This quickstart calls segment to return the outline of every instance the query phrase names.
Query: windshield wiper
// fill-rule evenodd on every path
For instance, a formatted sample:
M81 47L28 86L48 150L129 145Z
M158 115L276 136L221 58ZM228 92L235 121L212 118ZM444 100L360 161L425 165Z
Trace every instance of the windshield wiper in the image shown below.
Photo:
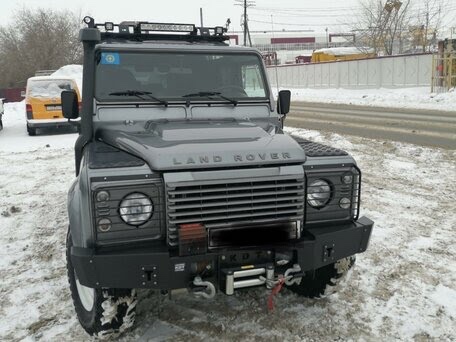
M162 100L153 96L151 92L146 91L130 90L124 90L126 91L113 92L109 93L109 95L116 96L135 96L143 100L147 100L142 96L147 96L148 98L153 100L167 107L168 105L168 101Z
M188 97L206 97L210 98L213 96L217 96L220 98L229 102L235 106L237 106L238 102L239 101L226 97L219 92L202 91L200 92L192 93L181 96L185 98Z

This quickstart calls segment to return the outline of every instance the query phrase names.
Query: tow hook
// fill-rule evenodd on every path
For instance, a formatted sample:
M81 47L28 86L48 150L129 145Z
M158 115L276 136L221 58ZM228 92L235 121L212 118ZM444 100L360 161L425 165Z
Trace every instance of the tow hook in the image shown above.
M300 273L301 271L301 267L298 265L300 264L294 264L292 268L287 269L284 275L285 283L288 286L295 284L299 285L301 283L302 277L299 275L298 274L294 275L296 273Z
M198 297L202 297L206 299L211 299L215 297L216 291L215 287L211 282L202 280L201 277L197 276L198 277L195 277L193 281L193 285L197 288L193 289L195 290L199 288L203 288L202 289L201 291L193 291L194 295Z

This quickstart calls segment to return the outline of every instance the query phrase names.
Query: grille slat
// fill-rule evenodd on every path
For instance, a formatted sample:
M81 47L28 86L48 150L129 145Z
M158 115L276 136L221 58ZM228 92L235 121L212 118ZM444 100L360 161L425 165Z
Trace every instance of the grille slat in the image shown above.
M173 246L177 245L176 231L179 224L196 223L205 224L209 229L231 225L285 221L295 221L303 219L305 202L304 178L302 174L255 178L248 181L244 179L216 180L199 181L167 184L168 243Z
M229 183L223 186L219 187L203 188L203 186L198 186L186 187L191 189L182 191L176 190L169 190L168 193L170 195L184 195L205 193L227 191L227 190L231 191L246 190L247 188L250 192L252 190L263 189L274 188L278 186L283 187L295 187L298 182L293 182L279 183L271 182L271 184L257 185L251 185L250 181L243 186L229 186L228 188ZM263 183L269 183L268 181ZM199 189L193 189L199 187Z
M295 207L300 207L304 205L303 202L299 203L292 203L278 204L278 203L271 205L261 205L253 206L253 205L242 207L232 207L226 204L225 208L215 209L209 209L202 208L199 210L185 211L170 213L170 216L177 217L184 217L186 216L190 218L199 216L199 220L204 220L204 216L213 214L224 213L222 212L232 213L248 211L257 211L269 209L275 209Z
M301 192L299 196L289 196L285 197L269 198L270 197L249 200L233 201L228 202L231 205L238 205L256 203L278 202L291 201L303 201L304 192ZM181 205L182 204L175 205L169 205L168 208L173 211L179 209L179 210L197 208L201 208L201 203L197 204L189 204ZM227 201L214 202L210 201L204 204L205 207L215 207L222 206L226 205ZM200 200L191 200L193 201L200 202ZM203 199L207 202L207 197ZM213 199L220 199L220 197L216 197L218 198ZM237 196L232 196L235 197Z
M302 219L302 216L291 216L296 213L296 210L284 210L280 212L281 217L277 214L271 214L271 211L264 212L260 213L251 213L232 215L220 215L212 217L205 217L204 222L218 221L222 221L222 219L225 223L229 219L232 223L236 219L243 219L251 217L259 217L270 218L270 219L283 217L284 218L290 218L290 220ZM170 224L183 224L190 223L201 222L201 219L196 218L193 220L188 219L172 220L169 221ZM249 220L239 220L239 223L244 223L249 222Z
M276 198L276 196L285 195L294 195L294 194L302 196L304 195L304 189L296 189L292 190L281 190L264 192L246 193L242 193L232 194L227 192L226 194L220 194L216 196L194 196L174 198L168 198L169 202L173 203L177 203L195 201L209 201L223 199L249 198L254 197L271 197Z

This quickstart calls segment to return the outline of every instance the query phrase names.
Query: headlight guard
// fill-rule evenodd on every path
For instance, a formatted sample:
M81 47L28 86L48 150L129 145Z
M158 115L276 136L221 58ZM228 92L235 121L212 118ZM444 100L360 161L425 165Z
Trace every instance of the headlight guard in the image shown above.
M361 173L358 167L353 165L343 165L340 167L329 168L325 167L318 168L311 165L305 170L306 174L306 200L305 223L318 223L336 221L344 221L357 220L359 213L361 182Z
M98 245L108 245L122 243L126 241L144 240L155 240L163 238L166 226L165 209L163 191L163 183L158 177L154 179L149 174L143 184L136 179L128 180L123 179L120 181L113 180L108 181L101 179L96 182L92 182L92 196L94 231Z
M141 226L149 220L153 213L154 207L153 203L149 197L143 193L136 192L128 195L124 197L120 203L119 208L119 214L124 222L130 225L135 226Z
M308 184L307 189L307 203L314 208L322 208L326 206L331 199L332 195L332 188L331 183L323 179L317 179Z

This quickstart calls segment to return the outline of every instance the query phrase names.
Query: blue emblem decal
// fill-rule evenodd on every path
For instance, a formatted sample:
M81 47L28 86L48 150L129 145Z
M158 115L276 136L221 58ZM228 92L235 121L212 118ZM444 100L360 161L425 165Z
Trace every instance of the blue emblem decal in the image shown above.
M106 65L119 65L120 63L120 57L119 53L103 52L101 55L101 64Z

